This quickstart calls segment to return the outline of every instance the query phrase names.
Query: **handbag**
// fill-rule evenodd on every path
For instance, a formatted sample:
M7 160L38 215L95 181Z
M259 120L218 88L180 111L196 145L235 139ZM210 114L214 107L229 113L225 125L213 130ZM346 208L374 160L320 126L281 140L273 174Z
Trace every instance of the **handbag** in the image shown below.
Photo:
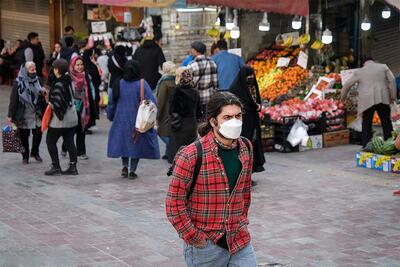
M147 99L145 99L144 94L144 81L142 78L140 81L140 103L136 117L135 130L140 133L144 133L151 129L155 126L157 115L157 108L155 104L151 101Z
M181 128L182 124L182 116L177 113L174 112L170 114L170 126L172 131L175 132L179 130Z
M24 153L25 151L24 146L23 148L18 129L14 126L8 125L2 129L2 138L3 152L20 153Z
M52 118L52 115L53 111L50 105L47 105L47 106L42 119L41 130L43 132L45 132L48 128Z

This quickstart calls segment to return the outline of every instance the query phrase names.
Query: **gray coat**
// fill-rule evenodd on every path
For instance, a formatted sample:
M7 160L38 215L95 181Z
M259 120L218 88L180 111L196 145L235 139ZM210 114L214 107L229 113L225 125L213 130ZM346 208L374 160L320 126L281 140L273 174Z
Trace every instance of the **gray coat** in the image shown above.
M363 68L355 69L353 74L343 86L341 95L341 99L344 100L348 94L349 90L354 84L358 83L358 114L362 113L369 108L380 103L389 104L396 100L396 85L394 76L386 64L380 64L370 60L365 63Z

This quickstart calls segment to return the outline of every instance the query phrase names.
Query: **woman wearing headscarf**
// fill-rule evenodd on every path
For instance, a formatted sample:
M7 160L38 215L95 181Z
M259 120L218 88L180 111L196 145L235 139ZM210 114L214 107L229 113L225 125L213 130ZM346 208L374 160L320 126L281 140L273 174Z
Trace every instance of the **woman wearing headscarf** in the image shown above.
M21 69L15 82L11 94L8 115L8 121L16 124L19 130L21 141L25 151L22 155L23 157L23 164L29 164L29 156L30 156L39 162L43 162L39 154L39 148L42 136L41 128L41 120L46 107L46 103L42 94L45 92L40 83L39 77L37 76L35 62L29 61ZM29 138L31 131L33 136L31 153L29 149Z
M144 133L137 133L135 127L137 114L140 103L140 86L141 74L139 64L136 60L129 60L125 65L123 78L117 83L115 83L110 97L113 101L108 108L108 116L112 123L108 139L108 157L113 158L122 158L122 169L121 176L125 178L133 179L137 178L136 170L140 159L160 159L159 147L156 130L154 128ZM146 81L144 81L144 98L156 104L156 100L152 93L151 89ZM118 94L118 99L114 98L113 94Z
M99 89L101 82L101 78L100 74L99 69L95 60L95 49L91 48L85 50L82 57L86 74L90 77L94 88L94 95L90 99L91 112L93 115L87 127L88 128L96 125L96 119L99 119L100 108L99 110L100 93Z
M169 122L171 129L171 141L168 161L172 163L177 152L181 146L185 146L193 142L197 139L197 119L201 117L200 98L198 90L194 88L195 86L192 71L186 67L179 67L176 72L176 78L175 82L177 87L172 98L169 114Z
M243 115L243 122L242 133L241 135L252 141L254 151L253 170L255 172L260 172L264 171L264 167L265 159L262 144L260 122L258 111L259 112L261 108L261 99L257 82L253 68L246 66L240 68L239 73L230 87L230 92L234 94L240 99L244 106L245 113Z
M162 70L163 74L157 85L156 89L156 93L158 106L158 114L157 119L158 127L157 131L159 136L166 146L165 155L161 158L168 159L169 150L169 146L171 133L169 125L169 115L170 103L171 99L176 87L175 81L176 67L174 63L169 61L163 63L163 68Z
M76 165L77 163L77 153L74 141L74 136L78 122L77 114L73 100L73 95L71 87L71 80L68 74L68 62L64 59L58 59L53 62L53 68L56 78L51 87L49 94L49 104L52 108L53 114L49 126L47 134L46 141L49 153L52 160L51 168L45 172L45 175L58 175L62 174L73 175L77 175L78 173ZM57 143L60 137L63 137L63 141L70 158L69 168L66 171L62 172L59 161Z
M125 47L121 45L116 45L113 51L113 55L109 57L108 63L108 67L110 75L109 86L111 89L114 85L115 81L119 81L122 77L124 73L124 68L126 61L127 63L126 52ZM113 96L117 98L119 97L117 96Z
M78 126L76 129L76 138L77 154L80 160L84 160L88 159L86 152L85 138L86 136L85 131L90 123L94 115L91 107L90 102L93 102L93 96L95 90L91 80L90 75L85 72L83 59L80 57L74 57L71 61L69 65L69 71L71 79L72 90L73 94L73 98L75 106L78 116ZM67 155L66 154L66 149L63 145L63 156Z

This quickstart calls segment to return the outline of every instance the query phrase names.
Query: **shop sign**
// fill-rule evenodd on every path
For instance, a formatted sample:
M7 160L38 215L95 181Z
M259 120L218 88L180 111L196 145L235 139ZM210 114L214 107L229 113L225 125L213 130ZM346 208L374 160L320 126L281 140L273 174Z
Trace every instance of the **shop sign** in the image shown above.
M124 23L131 23L132 21L132 16L131 12L127 11L129 12L124 12Z
M112 8L112 12L113 16L117 22L124 22L124 16L125 12L129 12L129 8L128 7L114 6Z
M306 69L307 69L308 61L308 55L302 51L300 51L298 58L297 65L298 65L303 68Z
M107 32L106 22L104 21L94 21L92 22L91 23L92 33L102 33Z

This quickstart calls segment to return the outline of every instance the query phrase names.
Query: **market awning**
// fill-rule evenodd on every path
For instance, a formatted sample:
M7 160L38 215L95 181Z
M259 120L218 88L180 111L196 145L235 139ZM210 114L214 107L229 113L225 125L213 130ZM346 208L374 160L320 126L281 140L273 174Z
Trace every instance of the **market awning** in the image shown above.
M309 5L308 0L278 0L241 0L237 1L227 0L186 0L187 4L211 5L242 9L246 9L265 12L270 12L288 14L306 16L309 14Z
M81 1L85 4L95 4L113 6L138 7L159 8L168 7L175 3L176 0L83 0Z
M400 10L400 0L385 0L387 3L395 7Z

